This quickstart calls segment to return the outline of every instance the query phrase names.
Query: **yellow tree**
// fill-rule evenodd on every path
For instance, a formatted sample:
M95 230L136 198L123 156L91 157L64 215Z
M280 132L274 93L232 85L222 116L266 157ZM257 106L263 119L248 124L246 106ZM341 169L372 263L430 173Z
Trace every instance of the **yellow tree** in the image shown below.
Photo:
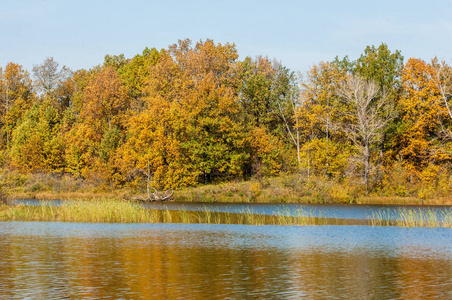
M24 115L12 133L11 158L13 165L25 172L33 172L37 171L44 172L59 172L63 171L65 166L64 155L65 145L60 133L61 123L61 119L57 109L51 104L49 100L39 103L35 103Z
M123 118L129 106L129 101L126 90L123 86L116 71L108 66L101 72L97 74L89 85L84 90L84 102L82 114L82 118L90 122L100 122L99 126L107 126L102 129L104 130L110 129L114 126L122 126Z
M179 110L176 103L171 103L159 97L148 99L150 108L130 118L128 125L128 138L124 145L119 149L116 156L117 162L121 167L122 173L132 178L138 178L143 175L147 183L147 188L163 188L167 189L182 186L192 185L196 182L197 172L191 168L190 163L184 153L180 142L178 138L182 125L180 122Z
M8 146L10 141L11 134L21 116L31 107L33 95L32 83L28 73L19 65L11 62L3 69L0 68L0 115L2 126L2 132L6 139L5 145Z
M107 176L111 177L115 171L112 162L114 151L117 149L122 138L122 133L128 117L129 101L127 91L122 84L116 71L110 67L106 67L99 72L94 76L83 90L83 95L80 114L80 118L68 134L69 144L67 155L67 159L69 163L68 168L69 172L80 174L84 176L92 171L97 173L102 170Z
M437 147L437 135L440 129L440 120L447 118L447 111L442 107L441 94L434 79L436 75L434 68L423 60L410 58L407 62L403 70L402 80L403 92L399 102L399 106L402 114L402 122L399 129L400 135L398 139L398 147L400 155L415 167L424 167L430 162L434 160L446 158L444 151Z
M350 152L350 146L338 129L340 118L346 108L341 102L337 94L337 88L346 76L344 72L339 69L336 64L325 62L321 62L315 65L305 74L301 78L301 97L298 113L300 120L300 129L303 141L303 149L302 153L305 158L308 175L310 175L312 171L318 175L325 175L329 176L340 175L344 170L346 162L343 155Z
M234 45L229 44L223 45L214 43L210 40L199 42L191 49L187 47L187 43L181 43L170 48L172 55L182 69L183 75L186 80L186 87L194 87L188 90L181 89L184 96L181 107L184 111L185 123L181 137L184 148L192 163L194 168L200 175L199 179L207 183L217 177L235 177L242 174L243 165L249 156L245 151L246 135L240 123L236 76L238 55Z
M246 141L246 135L240 126L235 77L237 54L234 45L215 44L211 41L201 42L192 47L190 40L184 40L175 45L170 46L169 50L161 52L158 63L150 69L146 92L148 96L146 109L136 117L132 118L127 142L129 167L144 170L150 165L148 175L151 174L156 186L176 187L182 185L193 184L195 180L208 182L218 176L225 177L239 175L247 155L244 150ZM176 174L180 168L181 174L170 178L165 174ZM143 146L137 141L144 140Z

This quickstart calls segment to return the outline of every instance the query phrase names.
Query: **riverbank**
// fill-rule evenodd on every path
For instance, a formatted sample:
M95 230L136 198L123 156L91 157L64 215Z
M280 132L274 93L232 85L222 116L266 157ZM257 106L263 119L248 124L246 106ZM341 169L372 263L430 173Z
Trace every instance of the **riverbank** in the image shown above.
M188 202L222 202L231 203L235 202L242 203L295 203L318 204L352 204L375 205L452 205L452 195L448 197L440 195L429 198L421 198L413 196L401 196L374 192L367 195L361 186L351 186L330 181L314 180L310 181L301 179L293 175L291 176L285 176L240 182L231 182L213 185L205 185L196 187L186 188L175 192L175 201Z
M273 196L273 189L264 189L257 197L249 196L254 191L238 189L233 185L213 185L191 188L187 188L175 191L172 202L203 202L207 203L212 202L239 203L295 203L318 204L351 204L374 205L452 205L452 198L445 198L421 199L414 197L410 197L363 195L348 201L308 196L300 196L292 194L290 190L285 191L277 196ZM127 200L134 194L130 189L120 189L120 190L100 192L55 192L51 191L33 192L11 192L8 196L12 199L60 200L68 200L89 201L94 198L102 198L112 200Z
M362 184L354 184L319 178L309 178L294 174L272 177L254 178L248 181L232 181L214 184L183 188L175 190L173 200L177 202L204 202L269 203L301 203L324 204L353 204L376 205L452 205L452 193L439 189L425 196L426 187L411 188L411 192L405 192L402 196L398 190L384 189L375 189L367 195ZM5 193L12 199L31 199L50 200L54 199L67 200L81 200L88 201L94 198L117 200L129 199L134 196L142 194L145 189L142 185L119 187L108 186L91 183L65 175L58 176L42 174L32 175L8 174L2 178L1 184Z

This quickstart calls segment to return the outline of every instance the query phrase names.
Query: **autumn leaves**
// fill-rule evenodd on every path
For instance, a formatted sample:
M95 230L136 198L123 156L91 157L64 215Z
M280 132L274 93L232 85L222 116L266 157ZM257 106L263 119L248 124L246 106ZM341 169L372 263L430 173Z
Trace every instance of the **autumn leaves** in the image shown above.
M4 166L27 172L64 172L110 185L135 185L144 177L151 179L155 187L170 188L252 176L272 176L284 172L302 171L307 175L341 179L362 178L369 188L383 183L396 161L411 172L417 172L431 164L441 168L450 162L450 133L452 117L450 105L451 70L447 64L434 61L430 64L417 59L409 59L404 66L400 52L391 52L386 45L367 47L363 55L355 61L346 59L320 63L301 76L265 57L240 59L234 44L216 44L210 40L193 44L186 39L165 50L147 49L129 60L122 56L106 56L104 64L88 70L71 71L60 67L51 59L34 68L34 83L20 65L9 63L0 74L1 155Z

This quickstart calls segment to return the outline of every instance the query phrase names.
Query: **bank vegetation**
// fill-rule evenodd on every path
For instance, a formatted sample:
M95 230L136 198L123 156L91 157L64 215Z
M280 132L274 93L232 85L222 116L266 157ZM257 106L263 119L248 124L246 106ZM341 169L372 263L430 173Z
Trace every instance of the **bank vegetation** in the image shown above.
M145 192L147 186L157 190L175 189L174 198L183 200L242 201L291 201L360 203L364 201L379 201L421 203L448 203L452 188L452 99L452 72L450 66L435 58L428 62L415 58L404 59L400 51L390 51L387 45L368 46L362 55L354 60L345 57L318 63L303 73L295 73L277 61L263 56L240 58L234 44L217 44L210 40L194 42L182 40L166 49L148 48L130 59L122 55L106 55L104 62L90 69L70 70L50 58L33 67L31 74L17 63L11 62L0 69L0 184L15 197L88 197L93 196L124 197Z

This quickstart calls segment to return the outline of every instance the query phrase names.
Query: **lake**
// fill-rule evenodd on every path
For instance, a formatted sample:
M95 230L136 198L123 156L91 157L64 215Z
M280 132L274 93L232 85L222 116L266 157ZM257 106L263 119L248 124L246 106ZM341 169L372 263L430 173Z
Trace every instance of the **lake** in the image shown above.
M357 226L263 226L196 224L115 224L28 222L0 222L0 299L58 299L67 298L100 299L300 299L451 299L452 295L452 228L417 228ZM365 217L373 207L345 206L323 206L325 211L320 207L312 207L328 217L339 214L353 218ZM255 205L254 210L271 214L277 206ZM211 204L217 209L241 209L240 205ZM191 204L183 204L192 209L201 209ZM175 202L166 205L180 206Z

